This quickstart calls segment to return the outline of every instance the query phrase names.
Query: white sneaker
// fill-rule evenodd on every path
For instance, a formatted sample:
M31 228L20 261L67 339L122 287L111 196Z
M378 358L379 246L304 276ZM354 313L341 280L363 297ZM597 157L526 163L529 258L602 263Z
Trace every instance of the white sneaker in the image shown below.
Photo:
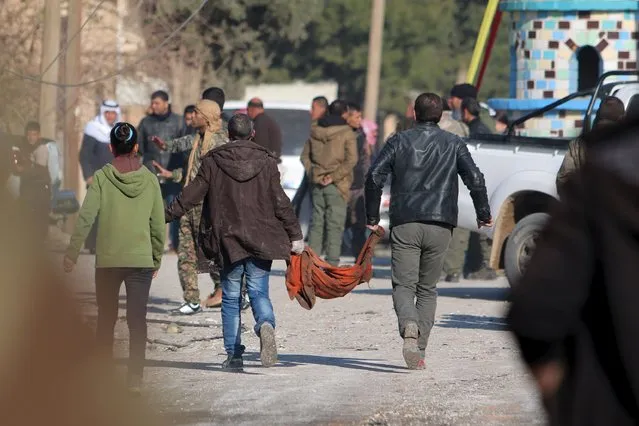
M199 303L198 304L188 303L190 302L186 302L178 308L171 311L172 316L173 315L192 315L201 311L201 307Z

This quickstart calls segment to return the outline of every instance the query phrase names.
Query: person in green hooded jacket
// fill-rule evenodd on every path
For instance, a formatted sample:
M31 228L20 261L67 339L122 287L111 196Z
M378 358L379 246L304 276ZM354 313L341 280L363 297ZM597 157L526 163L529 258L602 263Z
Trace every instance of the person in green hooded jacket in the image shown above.
M115 325L118 317L119 288L125 282L127 297L127 319L130 335L128 380L130 389L134 392L139 392L142 381L147 335L146 312L151 283L160 267L165 238L164 205L158 180L154 174L141 165L138 156L137 130L130 123L117 123L110 132L110 148L114 155L113 161L96 172L87 193L64 259L64 271L71 272L76 264L81 248L97 217L96 271L95 275L98 315L96 332L98 344L108 356L112 356Z

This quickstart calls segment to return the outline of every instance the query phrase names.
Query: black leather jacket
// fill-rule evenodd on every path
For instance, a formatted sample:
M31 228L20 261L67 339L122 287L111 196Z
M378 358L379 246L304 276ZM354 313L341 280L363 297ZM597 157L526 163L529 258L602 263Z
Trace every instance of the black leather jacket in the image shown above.
M397 133L389 139L370 170L366 183L366 207L368 224L373 225L379 223L379 211L382 192L388 176L391 175L391 190L390 227L412 222L436 222L456 226L458 217L458 174L469 189L479 221L489 221L491 216L483 174L476 166L463 140L455 135L442 130L434 123L418 123L414 128Z

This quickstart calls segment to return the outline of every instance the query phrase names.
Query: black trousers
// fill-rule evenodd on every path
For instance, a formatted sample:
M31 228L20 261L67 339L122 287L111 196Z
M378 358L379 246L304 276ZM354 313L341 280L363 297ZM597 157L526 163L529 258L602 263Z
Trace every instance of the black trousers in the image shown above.
M97 331L97 343L104 352L113 355L114 329L118 316L120 286L124 281L126 288L126 315L129 331L129 375L142 376L145 358L147 331L146 315L150 288L152 281L154 270L149 268L96 268L95 280L96 284L96 297L98 308Z

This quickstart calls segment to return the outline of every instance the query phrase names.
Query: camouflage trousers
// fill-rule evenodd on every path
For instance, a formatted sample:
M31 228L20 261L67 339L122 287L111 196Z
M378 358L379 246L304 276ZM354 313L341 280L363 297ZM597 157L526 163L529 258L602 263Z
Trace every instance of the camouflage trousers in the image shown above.
M184 301L191 303L200 303L200 293L198 285L198 270L197 245L197 239L202 211L202 206L198 205L180 219L178 257L178 273L183 292ZM211 279L213 280L215 289L220 288L220 279L219 272L210 272Z

